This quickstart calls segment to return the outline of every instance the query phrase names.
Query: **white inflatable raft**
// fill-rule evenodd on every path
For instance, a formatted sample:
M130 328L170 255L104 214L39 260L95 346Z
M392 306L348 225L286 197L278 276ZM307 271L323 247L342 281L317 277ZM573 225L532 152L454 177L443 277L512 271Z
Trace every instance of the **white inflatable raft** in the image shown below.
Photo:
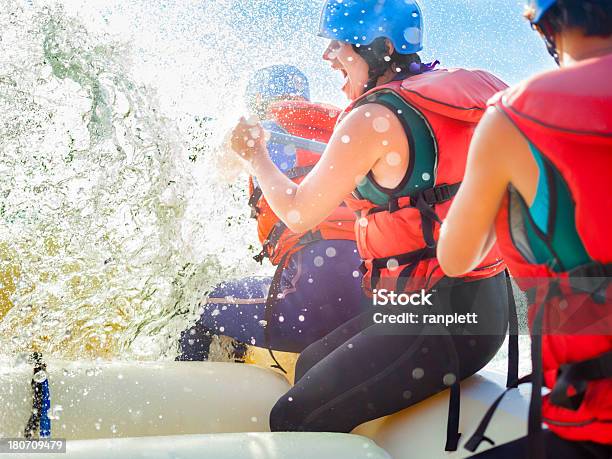
M452 453L443 452L449 395L443 393L394 415L370 422L357 428L353 434L297 433L269 433L268 415L276 400L288 390L289 384L283 377L269 370L247 365L227 363L175 362L151 363L102 363L49 361L47 365L51 404L52 438L67 438L67 454L57 454L63 458L142 458L281 459L356 459L360 458L427 459L468 457L469 453L462 448L491 402L503 389L504 375L486 372L471 378L462 385L461 428L463 435L459 451ZM0 437L21 437L32 408L32 366L24 364L16 366L0 365ZM512 391L498 409L489 433L499 444L525 435L528 393ZM32 458L41 458L38 452Z

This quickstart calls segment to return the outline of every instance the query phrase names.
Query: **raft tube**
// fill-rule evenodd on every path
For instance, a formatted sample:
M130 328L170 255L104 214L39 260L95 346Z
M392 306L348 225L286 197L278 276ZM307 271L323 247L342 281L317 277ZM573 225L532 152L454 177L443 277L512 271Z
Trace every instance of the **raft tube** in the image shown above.
M163 458L301 459L316 457L320 459L368 458L375 459L417 459L462 458L470 455L462 446L473 432L489 405L504 389L504 375L491 372L482 372L462 383L461 428L462 436L459 450L451 454L444 451L449 393L442 393L403 411L362 425L351 434L303 433L269 433L268 416L274 404L290 387L283 375L251 365L205 362L161 362L157 363L113 362L105 363L48 361L46 376L49 382L50 398L51 438L67 439L67 453L57 456L65 459L108 457L115 459L140 457ZM0 364L0 437L21 437L32 410L32 366L28 364ZM511 391L499 407L488 433L499 444L525 435L529 393L524 389ZM480 451L489 446L482 444ZM41 457L39 452L33 458Z

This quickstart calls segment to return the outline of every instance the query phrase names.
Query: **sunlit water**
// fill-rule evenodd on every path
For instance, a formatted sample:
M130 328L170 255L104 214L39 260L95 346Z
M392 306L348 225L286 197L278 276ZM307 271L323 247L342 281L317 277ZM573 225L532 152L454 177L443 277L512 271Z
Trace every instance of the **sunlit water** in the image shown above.
M1 0L0 9L0 348L6 355L39 350L48 355L69 358L97 357L158 358L175 356L177 336L193 316L205 290L226 276L238 275L249 269L249 251L253 235L243 227L246 219L241 184L232 187L215 180L212 166L204 167L206 158L214 156L211 126L190 115L174 121L164 116L154 91L134 77L129 46L105 34L92 32L57 6L33 6L15 1Z
M63 7L50 2L0 0L0 353L12 356L39 350L46 355L63 358L165 359L177 355L177 335L195 319L199 303L207 290L224 278L267 271L250 260L256 249L255 230L248 218L242 177L229 184L221 180L216 146L241 109L239 81L263 62L284 61L298 49L311 50L305 61L318 63L321 45L313 36L298 33L291 44L276 36L266 47L248 47L248 33L267 34L282 23L260 23L256 8L244 16L241 36L226 18L235 6L228 0L209 2L169 2L147 16L141 2L91 1L92 11L79 10L83 2L66 0ZM312 80L316 92L332 83L328 71ZM505 350L491 364L493 368L505 369ZM156 14L167 14L166 22L154 23ZM340 101L335 92L327 100ZM198 16L197 22L179 19Z

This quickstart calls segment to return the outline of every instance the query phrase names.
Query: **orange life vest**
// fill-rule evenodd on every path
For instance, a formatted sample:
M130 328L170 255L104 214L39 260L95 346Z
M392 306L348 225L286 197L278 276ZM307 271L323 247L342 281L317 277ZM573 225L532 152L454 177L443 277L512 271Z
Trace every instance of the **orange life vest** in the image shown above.
M364 282L366 289L381 288L397 291L412 291L431 288L444 276L436 257L436 246L441 224L464 175L469 145L476 125L484 113L487 100L497 92L507 87L503 82L485 71L451 70L435 70L375 88L353 103L345 113L364 103L375 102L386 106L397 113L405 128L410 146L410 163L404 183L403 192L399 194L389 194L387 202L381 205L362 195L358 189L346 203L359 214L355 227L359 252L364 262L365 273ZM464 276L471 279L491 277L506 269L497 249L493 248L478 268Z
M530 301L529 319L534 341L541 339L541 357L534 357L534 392L538 392L537 383L542 380L552 391L543 401L541 417L551 430L565 439L612 444L612 285L612 245L609 232L612 222L612 200L609 196L612 177L612 59L611 55L604 58L592 59L568 68L540 75L506 92L495 104L514 124L541 158L540 174L544 174L547 183L546 228L540 230L532 216L532 211L512 188L507 195L497 219L497 231L499 244L510 270L523 290L529 291ZM570 254L581 253L582 257L568 266L561 255L571 237L576 247ZM551 251L546 262L536 256L538 240ZM568 209L557 209L564 194ZM557 233L567 234L561 240Z
M299 250L304 245L317 240L354 240L354 214L347 206L340 206L325 220L316 227L305 233L294 233L276 216L263 196L262 192L251 177L249 185L249 204L252 210L252 216L257 219L258 235L264 249L255 259L260 262L267 256L275 266L283 259ZM337 120L340 110L333 106L300 100L273 102L268 111L268 120L273 121L289 134L300 138L322 142L328 142ZM295 152L295 167L284 173L296 183L299 183L320 159L320 154L298 147Z

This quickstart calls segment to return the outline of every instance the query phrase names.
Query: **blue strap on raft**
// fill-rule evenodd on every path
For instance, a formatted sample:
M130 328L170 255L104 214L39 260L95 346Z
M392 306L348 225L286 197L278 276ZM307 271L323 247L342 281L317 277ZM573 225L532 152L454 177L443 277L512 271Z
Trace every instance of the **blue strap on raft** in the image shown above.
M24 430L24 437L28 439L33 438L38 431L38 438L48 438L51 434L51 422L48 413L50 406L50 392L48 379L46 375L46 364L43 362L41 353L35 352L30 356L34 363L33 376L31 381L32 393L32 407L31 414ZM37 377L42 371L43 377Z
M50 402L50 396L49 383L47 378L41 384L42 399L40 416L39 435L40 438L46 438L50 437L51 433L51 421L48 415L48 412L51 407Z

